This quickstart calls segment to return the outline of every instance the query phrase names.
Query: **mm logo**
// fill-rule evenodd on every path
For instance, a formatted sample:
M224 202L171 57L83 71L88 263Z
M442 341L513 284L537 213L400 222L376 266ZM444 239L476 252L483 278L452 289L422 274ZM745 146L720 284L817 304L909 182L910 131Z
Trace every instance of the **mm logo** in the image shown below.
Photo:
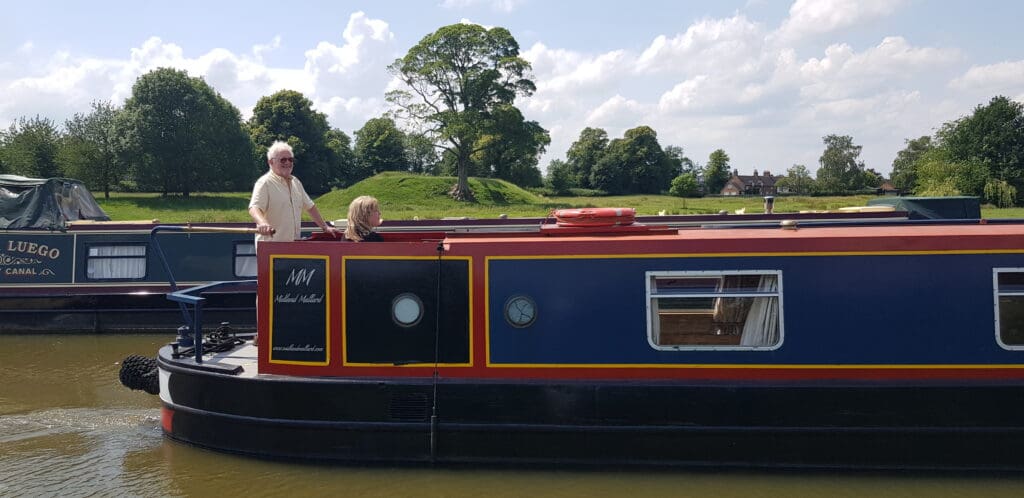
M302 285L309 286L311 280L317 270L315 269L307 269L304 268L300 269L293 269L287 279L284 285Z

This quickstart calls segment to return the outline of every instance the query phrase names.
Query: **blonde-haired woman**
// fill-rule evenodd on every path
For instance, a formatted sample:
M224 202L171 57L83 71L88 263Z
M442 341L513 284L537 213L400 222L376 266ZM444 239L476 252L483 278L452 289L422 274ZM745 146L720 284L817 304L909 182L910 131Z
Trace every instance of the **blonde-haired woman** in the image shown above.
M379 203L377 199L371 196L361 196L354 199L349 206L347 218L347 226L344 237L348 240L358 242L362 241L373 242L383 241L381 236L373 230L382 223Z

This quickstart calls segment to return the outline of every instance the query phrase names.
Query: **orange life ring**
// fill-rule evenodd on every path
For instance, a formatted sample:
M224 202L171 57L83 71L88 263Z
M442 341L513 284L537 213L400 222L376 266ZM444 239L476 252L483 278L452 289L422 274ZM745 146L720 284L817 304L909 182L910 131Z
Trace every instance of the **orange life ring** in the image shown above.
M578 209L563 209L553 212L558 226L582 227L631 225L635 222L636 210L633 208L582 208Z

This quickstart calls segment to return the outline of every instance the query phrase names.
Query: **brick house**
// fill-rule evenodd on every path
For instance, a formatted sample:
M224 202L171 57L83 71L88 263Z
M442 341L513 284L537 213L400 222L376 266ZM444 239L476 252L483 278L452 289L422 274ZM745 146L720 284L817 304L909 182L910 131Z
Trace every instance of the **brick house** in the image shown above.
M733 170L731 177L722 189L720 195L775 195L779 193L775 184L776 178L769 171L765 171L760 176L755 168L752 175L739 175L737 170Z

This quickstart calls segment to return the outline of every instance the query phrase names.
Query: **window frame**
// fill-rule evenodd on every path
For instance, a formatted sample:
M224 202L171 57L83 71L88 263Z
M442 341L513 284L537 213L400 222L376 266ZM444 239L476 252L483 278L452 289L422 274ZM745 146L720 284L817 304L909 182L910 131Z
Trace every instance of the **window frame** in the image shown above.
M647 341L652 348L658 351L773 351L781 348L785 340L783 289L783 278L782 271L777 269L766 269L762 270L701 270L685 271L668 270L646 271L644 275L646 317L647 321ZM744 297L776 297L778 309L778 341L770 346L712 345L658 345L655 340L653 300L657 298L701 298L704 297L716 298L721 297L739 298ZM771 292L752 292L732 293L721 291L721 282L718 290L711 292L689 293L674 295L670 293L657 293L653 287L654 280L660 277L719 278L720 282L727 276L737 275L776 276L776 290Z
M83 272L86 281L97 282L126 282L145 281L148 277L149 244L146 242L94 242L85 244L85 256ZM91 276L89 271L90 263L95 260L118 260L121 259L128 259L141 260L143 266L142 271L142 275L138 277L99 277ZM142 255L91 255L92 249L99 247L143 247Z
M993 269L993 295L994 335L996 343L1005 350L1014 351L1024 351L1024 344L1007 344L1002 341L1001 334L1000 311L999 303L1000 297L1007 296L1018 296L1024 298L1024 291L1014 292L1000 292L999 287L999 275L1003 273L1019 273L1024 274L1024 268L1016 267L999 267Z
M234 241L233 245L232 262L232 274L235 278L242 279L253 279L257 278L258 272L258 261L256 258L256 245L254 240L248 241ZM252 275L241 275L237 272L239 268L238 263L240 258L250 258L251 256L255 273ZM252 253L239 253L239 248L248 245L252 247Z

